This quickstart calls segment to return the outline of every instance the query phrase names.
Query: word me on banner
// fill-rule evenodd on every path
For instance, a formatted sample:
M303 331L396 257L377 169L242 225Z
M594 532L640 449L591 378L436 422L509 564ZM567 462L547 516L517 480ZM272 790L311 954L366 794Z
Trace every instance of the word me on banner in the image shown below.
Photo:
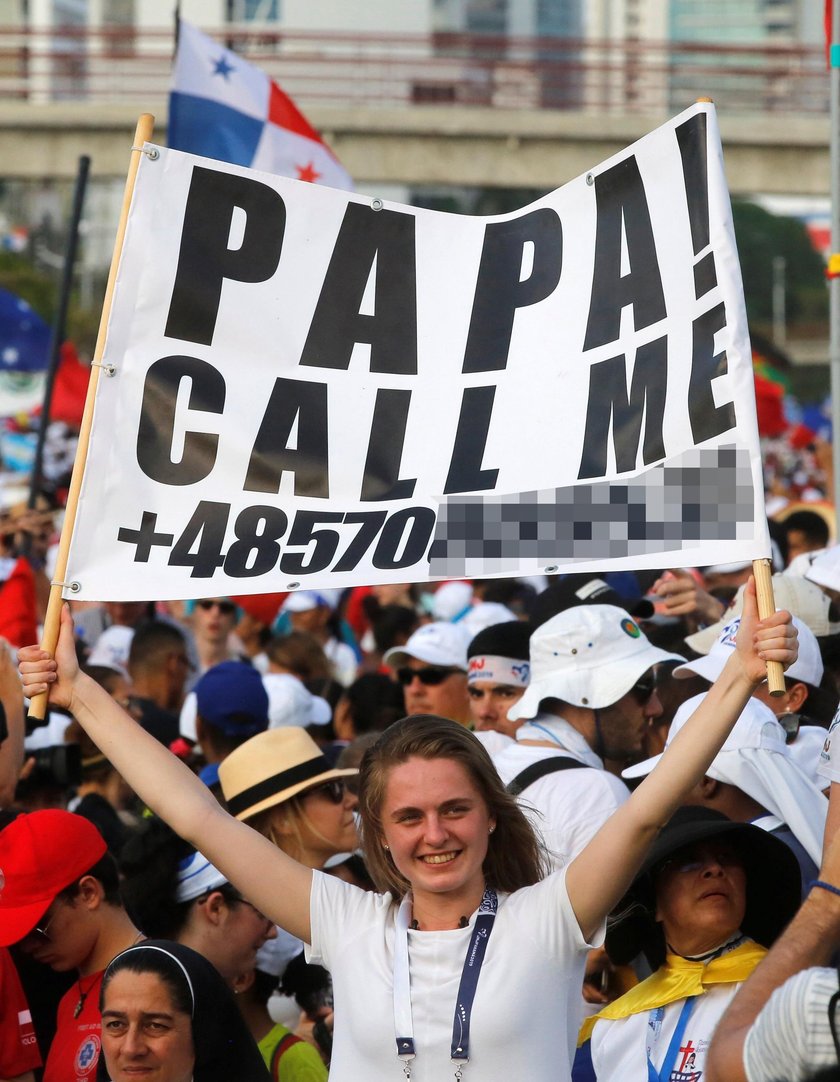
M386 203L158 148L140 162L102 360L114 373L99 380L88 458L67 570L76 598L165 599L444 578L524 574L564 568L608 570L731 562L768 556L750 348L714 108L700 103L587 174L516 213L492 218L463 217Z

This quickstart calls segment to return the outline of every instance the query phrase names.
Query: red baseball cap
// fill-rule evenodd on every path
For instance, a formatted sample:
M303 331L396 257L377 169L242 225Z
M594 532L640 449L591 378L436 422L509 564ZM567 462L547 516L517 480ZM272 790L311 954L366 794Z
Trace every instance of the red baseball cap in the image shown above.
M8 946L17 942L29 933L59 893L83 875L104 856L108 848L98 829L84 817L63 810L49 809L21 815L0 832L0 946Z

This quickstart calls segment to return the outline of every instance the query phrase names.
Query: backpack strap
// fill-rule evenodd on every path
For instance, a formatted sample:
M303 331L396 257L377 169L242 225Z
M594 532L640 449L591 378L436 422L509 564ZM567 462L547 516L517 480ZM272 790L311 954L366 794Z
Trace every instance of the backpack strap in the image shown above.
M272 1079L279 1079L279 1063L282 1056L287 1050L295 1044L301 1042L302 1039L289 1030L281 1039L276 1046L272 1055L270 1071Z
M522 771L507 784L506 789L509 794L516 797L534 783L547 775L560 771L584 768L591 768L588 764L567 756L550 756L533 763Z

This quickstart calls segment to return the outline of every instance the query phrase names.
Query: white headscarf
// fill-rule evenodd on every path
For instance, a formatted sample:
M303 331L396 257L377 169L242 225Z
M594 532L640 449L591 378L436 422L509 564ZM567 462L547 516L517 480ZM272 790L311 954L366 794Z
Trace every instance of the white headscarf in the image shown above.
M814 862L820 864L828 801L812 780L793 758L785 742L785 733L772 711L757 699L751 697L720 751L706 771L706 775L718 781L738 788L787 825ZM667 747L704 699L703 693L680 705L668 734ZM639 776L649 773L661 756L656 756L625 771L626 775Z

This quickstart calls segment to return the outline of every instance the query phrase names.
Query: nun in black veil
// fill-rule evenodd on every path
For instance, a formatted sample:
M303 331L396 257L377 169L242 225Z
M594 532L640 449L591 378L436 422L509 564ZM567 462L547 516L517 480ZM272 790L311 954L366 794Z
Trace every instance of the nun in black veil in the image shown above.
M246 1027L229 988L209 961L187 946L164 940L146 940L120 953L112 961L104 974L100 1002L102 1017L102 1054L99 1061L98 1082L136 1082L137 1075L147 1073L158 1082L269 1082L270 1077L257 1046Z

